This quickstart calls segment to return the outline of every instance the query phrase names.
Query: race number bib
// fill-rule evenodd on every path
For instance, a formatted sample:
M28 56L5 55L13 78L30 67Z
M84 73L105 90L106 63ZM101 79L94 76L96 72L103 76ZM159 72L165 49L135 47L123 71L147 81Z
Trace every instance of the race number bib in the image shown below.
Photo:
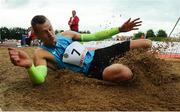
M82 67L83 65L84 59L86 55L87 51L87 50L83 45L78 42L74 41L76 42L71 43L65 50L62 61L66 63L76 65Z

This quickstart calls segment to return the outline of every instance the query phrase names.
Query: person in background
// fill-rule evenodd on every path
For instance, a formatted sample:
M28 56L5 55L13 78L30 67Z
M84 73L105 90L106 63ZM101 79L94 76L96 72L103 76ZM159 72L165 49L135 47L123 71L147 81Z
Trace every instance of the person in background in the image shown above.
M79 19L77 15L76 16L76 11L74 9L72 12L72 17L70 17L70 20L69 18L68 24L70 28L70 30L77 32L79 31L78 25L79 23Z
M36 36L32 27L29 27L28 30L28 35L29 41L28 45L31 46L29 45L34 46L38 46L39 44L39 40L37 38L37 36Z

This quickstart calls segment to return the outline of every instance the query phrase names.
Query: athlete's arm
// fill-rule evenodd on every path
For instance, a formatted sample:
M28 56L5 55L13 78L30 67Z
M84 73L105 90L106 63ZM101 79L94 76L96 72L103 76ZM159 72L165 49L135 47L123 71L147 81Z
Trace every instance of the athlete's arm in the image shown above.
M118 33L119 33L119 28L113 28L111 29L102 31L91 34L82 34L72 31L67 31L60 33L63 35L67 37L70 37L74 40L85 42L86 41L94 41L101 40L105 39L110 38L114 35Z
M37 48L39 49L36 49L34 54L32 66L27 69L28 71L29 76L31 80L34 84L41 84L45 82L45 79L47 75L47 64L45 56L45 54L44 54L42 49L41 48Z
M73 38L74 40L78 40L83 42L86 41L92 41L101 40L105 39L110 38L114 35L115 35L121 32L127 32L132 30L136 30L139 28L136 28L136 27L141 25L142 21L139 21L139 18L135 19L131 21L131 18L125 22L121 27L113 28L111 28L111 29L98 32L91 34L81 34L76 32L70 31L66 31L61 33L62 35Z
M33 83L37 84L41 84L45 82L45 77L46 79L48 68L46 67L49 67L55 70L56 69L58 69L55 66L56 62L54 56L49 52L41 48L37 48L35 51L33 59L34 65L32 64L31 68L28 69L28 71L30 78L31 79Z
M18 66L26 68L28 71L29 76L31 80L34 84L42 84L45 80L45 78L47 74L47 66L46 61L43 57L43 54L39 52L40 53L37 53L38 51L35 52L34 59L34 63L31 59L26 52L12 48L8 48L9 52L10 59L12 63L16 66Z

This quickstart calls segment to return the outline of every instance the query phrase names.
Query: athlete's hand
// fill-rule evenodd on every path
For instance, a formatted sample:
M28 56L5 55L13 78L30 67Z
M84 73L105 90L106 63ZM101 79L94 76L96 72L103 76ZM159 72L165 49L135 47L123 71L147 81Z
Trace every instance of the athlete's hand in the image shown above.
M32 62L30 57L29 57L27 53L21 50L18 50L14 48L8 48L9 52L10 59L12 63L16 66L25 67L26 68L30 68L32 66Z
M141 26L142 21L138 21L141 19L139 18L135 19L131 21L131 18L128 18L130 19L126 21L120 28L120 32L127 32L133 30L137 30L139 29L135 27Z

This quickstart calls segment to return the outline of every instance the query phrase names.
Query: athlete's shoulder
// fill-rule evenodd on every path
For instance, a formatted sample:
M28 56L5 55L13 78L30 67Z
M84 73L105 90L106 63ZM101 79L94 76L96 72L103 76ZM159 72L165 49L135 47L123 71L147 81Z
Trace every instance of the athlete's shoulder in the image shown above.
M68 36L73 34L74 32L70 30L66 30L66 31L60 33L60 35L64 36Z
M69 30L63 32L60 34L66 37L72 38L74 40L80 40L81 34L77 32Z

